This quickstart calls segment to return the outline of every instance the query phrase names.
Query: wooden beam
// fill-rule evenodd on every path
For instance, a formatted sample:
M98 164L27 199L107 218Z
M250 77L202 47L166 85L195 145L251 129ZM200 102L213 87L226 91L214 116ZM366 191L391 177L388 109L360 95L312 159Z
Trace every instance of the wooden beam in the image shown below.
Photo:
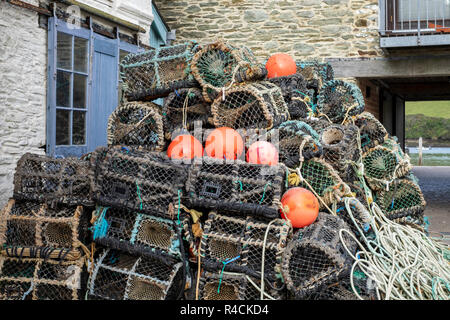
M51 11L47 10L48 9L43 8L27 3L23 1L17 0L6 0L6 2L11 3L9 4L13 5L33 11L47 16L51 16L52 15Z

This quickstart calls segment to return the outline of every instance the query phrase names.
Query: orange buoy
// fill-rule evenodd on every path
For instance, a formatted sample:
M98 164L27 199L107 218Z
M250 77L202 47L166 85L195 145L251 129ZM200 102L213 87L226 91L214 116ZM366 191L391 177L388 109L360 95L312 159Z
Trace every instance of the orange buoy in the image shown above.
M283 53L276 53L270 57L266 63L266 68L268 72L268 78L271 78L291 75L297 73L297 67L294 59L290 55Z
M240 134L235 130L231 128L227 127L219 127L221 128L214 129L208 136L205 143L205 150L206 154L210 157L230 160L234 160L240 157L244 150L244 143L242 138Z
M203 147L199 140L197 140L194 136L187 134L183 134L176 137L170 144L167 150L167 154L169 158L174 159L192 159L195 157L201 158L203 155Z
M266 141L257 141L252 144L248 149L246 158L247 162L257 164L270 165L274 165L278 164L279 153L275 146L271 143Z
M312 192L306 189L299 187L294 187L285 192L282 197L281 202L283 209L284 210L280 210L282 218L290 220L294 228L302 228L311 224L317 219L319 211L319 204L318 200Z

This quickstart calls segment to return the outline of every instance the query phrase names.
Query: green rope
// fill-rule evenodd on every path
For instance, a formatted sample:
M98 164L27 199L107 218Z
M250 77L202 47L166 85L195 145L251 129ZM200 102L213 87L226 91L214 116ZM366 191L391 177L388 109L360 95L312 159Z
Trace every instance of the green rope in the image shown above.
M221 271L217 293L220 293L220 289L222 281L223 275L224 270L227 264L232 262L240 258L240 255L234 258L231 258L225 261L222 261L222 262L224 265Z
M268 182L265 186L264 188L262 197L259 203L260 205L263 201L266 193L266 190L267 186L271 184L271 182Z
M241 181L239 180L233 182L235 183L239 183L240 185L240 191L243 191L243 185Z
M181 205L181 191L179 188L178 193L178 202L177 219L177 224L180 225L181 223L180 219Z
M139 198L140 202L140 210L144 209L143 208L143 204L142 200L139 186L136 180L137 192L137 194Z

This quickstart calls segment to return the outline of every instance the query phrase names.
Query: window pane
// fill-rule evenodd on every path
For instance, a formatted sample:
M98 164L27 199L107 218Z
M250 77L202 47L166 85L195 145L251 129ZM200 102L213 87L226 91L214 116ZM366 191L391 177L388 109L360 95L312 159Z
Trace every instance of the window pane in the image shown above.
M70 143L70 111L57 109L56 112L56 145L69 145Z
M72 36L68 35L64 33L58 32L57 37L57 67L69 70L73 69L72 68Z
M77 71L87 73L88 50L88 41L85 39L75 37L74 42L74 70Z
M72 140L72 144L75 145L85 145L85 128L86 124L85 118L86 112L82 111L73 111L73 119Z
M66 107L70 107L70 97L71 77L71 73L66 72L57 70L57 74L56 93L56 104L57 106Z
M87 81L87 76L80 75L78 74L74 74L73 98L73 108L86 108L86 101Z
M423 20L427 20L432 23L434 23L434 20L445 19L450 19L450 2L441 0L400 0L398 3L399 16L399 20L404 22L411 21ZM440 21L441 26L443 21Z

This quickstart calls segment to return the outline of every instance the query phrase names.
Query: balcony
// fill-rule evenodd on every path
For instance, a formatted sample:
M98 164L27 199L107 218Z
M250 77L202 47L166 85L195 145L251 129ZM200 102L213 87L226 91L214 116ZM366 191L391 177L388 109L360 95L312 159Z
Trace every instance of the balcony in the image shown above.
M450 0L379 0L379 24L380 44L381 48L419 47L420 46L435 46L450 45Z

